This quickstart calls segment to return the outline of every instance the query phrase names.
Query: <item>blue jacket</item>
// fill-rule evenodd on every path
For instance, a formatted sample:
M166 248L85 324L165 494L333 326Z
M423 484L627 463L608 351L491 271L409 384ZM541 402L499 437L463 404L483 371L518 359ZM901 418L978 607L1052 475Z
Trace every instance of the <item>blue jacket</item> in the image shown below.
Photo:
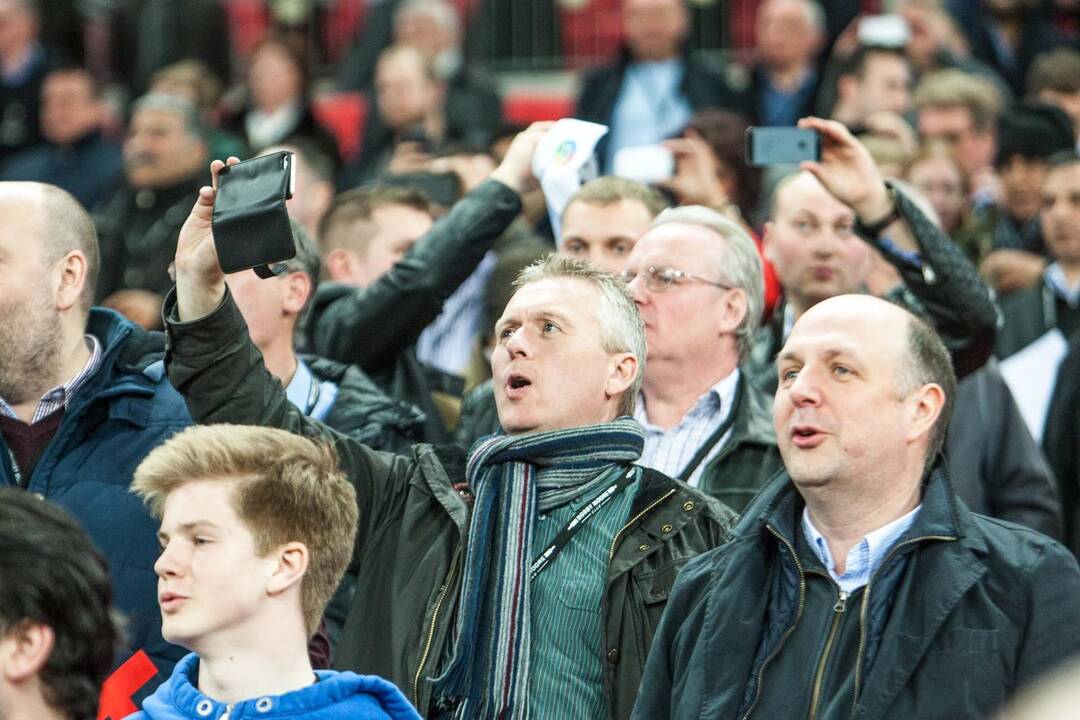
M160 360L164 347L161 336L146 333L112 310L93 308L86 329L101 341L103 348L102 364L70 401L57 432L37 462L26 489L62 506L83 526L109 563L115 606L125 617L128 646L118 660L122 662L141 648L157 666L161 681L186 651L162 640L156 577L153 567L160 551L156 535L158 524L128 487L134 471L149 451L192 422L183 399L169 383ZM0 482L10 485L15 483L6 445L0 437Z
M229 720L240 720L245 718L303 720L421 720L419 716L395 685L379 677L348 672L316 671L319 682L283 695L261 697L230 705L212 700L200 692L193 683L198 671L198 656L191 653L178 664L169 680L144 702L142 711L130 716L127 720L220 720L227 712Z

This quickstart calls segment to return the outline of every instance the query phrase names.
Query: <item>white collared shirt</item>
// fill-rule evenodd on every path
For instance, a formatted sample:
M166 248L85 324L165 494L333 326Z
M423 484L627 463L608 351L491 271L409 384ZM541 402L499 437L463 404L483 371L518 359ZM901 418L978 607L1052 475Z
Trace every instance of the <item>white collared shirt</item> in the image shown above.
M85 339L90 356L84 368L77 374L66 382L47 391L40 399L30 423L33 424L50 415L61 407L66 407L77 392L97 370L101 363L103 351L101 343L96 336L86 334ZM0 413L15 419L19 419L14 410L4 399L0 397Z
M897 541L911 526L921 508L921 504L907 514L868 534L847 553L844 575L836 575L835 564L826 540L813 524L808 511L804 509L802 519L803 530L810 545L831 576L842 590L849 593L866 585Z
M1073 284L1070 283L1064 271L1058 262L1054 262L1045 270L1045 278L1048 285L1053 289L1056 294L1067 302L1070 307L1075 307L1080 306L1080 282Z
M639 394L635 417L645 432L644 449L638 464L653 468L673 478L678 478L706 440L726 421L732 412L741 371L737 368L699 398L678 424L667 431L649 422L643 394ZM693 487L699 487L702 474L709 461L718 454L731 438L733 428L729 428L714 446L686 481Z

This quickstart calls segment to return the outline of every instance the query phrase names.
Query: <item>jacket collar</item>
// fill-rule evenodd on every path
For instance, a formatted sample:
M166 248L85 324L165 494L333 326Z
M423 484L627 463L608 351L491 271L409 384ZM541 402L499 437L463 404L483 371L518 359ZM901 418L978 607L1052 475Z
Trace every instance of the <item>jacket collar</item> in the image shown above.
M734 409L735 415L731 447L745 442L765 445L775 445L776 441L772 418L772 412L767 395L759 389L745 371L740 374L739 382L743 384L738 403Z
M922 509L911 528L900 539L900 543L906 539L926 536L957 538L973 550L985 552L987 547L981 535L972 532L970 513L953 491L947 462L940 455L934 469L923 482ZM733 532L736 537L752 536L763 532L767 524L787 539L793 542L800 513L805 504L785 470L769 481L755 499L748 505Z

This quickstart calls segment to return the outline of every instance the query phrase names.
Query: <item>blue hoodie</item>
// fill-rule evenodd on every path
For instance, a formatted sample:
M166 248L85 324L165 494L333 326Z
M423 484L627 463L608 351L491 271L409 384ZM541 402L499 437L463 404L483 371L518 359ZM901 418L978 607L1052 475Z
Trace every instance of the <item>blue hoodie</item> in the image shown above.
M194 653L188 655L177 664L169 680L144 702L142 711L129 716L127 720L220 720L227 715L228 720L248 719L271 720L282 718L295 720L420 720L420 716L395 685L376 676L363 676L349 672L317 671L318 682L304 688L281 695L256 698L230 705L212 700L200 692L192 681L197 679L198 657Z

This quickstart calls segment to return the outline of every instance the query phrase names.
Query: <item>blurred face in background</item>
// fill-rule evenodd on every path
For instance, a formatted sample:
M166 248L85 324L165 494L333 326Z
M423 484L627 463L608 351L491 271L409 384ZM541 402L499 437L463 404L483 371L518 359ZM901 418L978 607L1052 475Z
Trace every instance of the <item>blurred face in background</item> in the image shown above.
M613 274L621 273L637 240L648 231L653 218L643 203L632 199L622 199L617 202L608 204L598 204L585 201L577 201L570 204L563 213L561 254L581 260L587 260Z
M303 92L303 71L297 64L295 59L284 46L273 42L262 45L252 56L247 74L247 82L252 104L260 110L269 113L287 104L301 101Z
M955 231L961 224L967 203L964 181L959 167L946 157L928 157L914 164L908 171L907 178L930 202L942 223L943 229L948 233Z
M1001 180L1002 192L1002 203L1007 212L1017 221L1027 221L1037 214L1041 205L1041 192L1048 165L1044 159L1025 157L1017 154L1010 157L998 167L998 174Z
M683 0L623 0L623 25L626 42L636 60L663 60L678 55L689 30L689 15Z
M96 98L92 80L87 73L79 71L51 73L46 79L42 88L41 127L43 135L49 142L62 145L71 143L100 128L103 116L102 103Z
M766 0L759 7L755 29L757 57L767 67L781 69L791 68L810 61L817 51L821 41L821 32L814 24L810 10L804 0Z
M397 48L390 52L384 52L377 65L375 77L375 85L379 112L386 125L392 129L399 131L423 122L436 107L439 100L439 93L437 84L427 71L424 58L417 50L410 48Z
M163 109L144 108L133 115L123 149L125 174L130 185L136 189L169 187L193 176L205 167L207 151L205 143L190 131L182 114Z
M1044 239L1051 254L1058 260L1075 268L1080 266L1080 163L1075 163L1052 169L1047 173L1042 192L1042 203L1041 220Z
M777 191L773 219L766 224L763 242L765 256L773 265L783 287L785 297L797 312L803 312L824 299L858 290L869 267L869 246L853 232L855 215L851 208L837 200L810 173L802 172Z

